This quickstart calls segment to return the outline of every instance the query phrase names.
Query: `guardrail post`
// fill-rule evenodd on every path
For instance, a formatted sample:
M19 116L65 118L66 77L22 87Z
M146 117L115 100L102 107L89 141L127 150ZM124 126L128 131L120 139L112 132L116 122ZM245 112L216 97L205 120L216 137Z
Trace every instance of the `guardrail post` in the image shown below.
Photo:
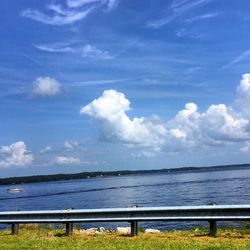
M133 237L138 235L138 221L131 221L131 236Z
M11 224L11 234L13 235L18 234L19 230L19 224L18 223L15 223Z
M214 220L210 220L209 223L209 236L214 237L216 237L217 231L217 222Z
M133 221L129 222L131 223L131 236L133 237L138 235L138 221ZM128 206L131 208L138 208L138 205L132 204Z
M67 236L71 236L73 232L73 223L71 222L67 222L66 225L66 234Z

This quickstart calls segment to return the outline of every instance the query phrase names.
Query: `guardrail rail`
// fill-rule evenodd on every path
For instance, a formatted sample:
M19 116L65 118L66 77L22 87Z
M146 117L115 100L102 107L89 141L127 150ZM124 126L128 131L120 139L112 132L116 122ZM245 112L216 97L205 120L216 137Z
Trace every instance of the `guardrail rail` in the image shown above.
M94 222L129 222L131 225L131 236L134 236L138 234L138 222L143 221L208 221L210 230L209 236L216 236L217 228L217 221L237 221L250 220L250 205L207 205L203 206L180 206L158 207L141 207L119 208L93 209L77 209L55 210L29 211L8 211L0 212L0 224L12 224L12 234L17 234L19 229L19 224L32 223L61 223L66 224L66 235L71 235L73 231L73 223Z

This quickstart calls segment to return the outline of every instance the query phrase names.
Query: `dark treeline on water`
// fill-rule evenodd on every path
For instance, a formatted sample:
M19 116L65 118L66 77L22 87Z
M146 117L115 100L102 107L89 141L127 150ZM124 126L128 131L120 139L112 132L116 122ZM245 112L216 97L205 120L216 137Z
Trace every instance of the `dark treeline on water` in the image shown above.
M219 166L201 167L189 167L175 168L167 169L145 170L131 170L111 171L83 172L79 173L67 174L40 175L28 176L16 177L0 178L0 185L18 184L29 183L43 182L52 181L69 180L80 179L95 178L99 178L115 176L123 176L128 175L145 174L174 173L182 172L180 173L187 172L202 172L227 170L240 169L250 169L250 164L241 164L237 165L223 165Z

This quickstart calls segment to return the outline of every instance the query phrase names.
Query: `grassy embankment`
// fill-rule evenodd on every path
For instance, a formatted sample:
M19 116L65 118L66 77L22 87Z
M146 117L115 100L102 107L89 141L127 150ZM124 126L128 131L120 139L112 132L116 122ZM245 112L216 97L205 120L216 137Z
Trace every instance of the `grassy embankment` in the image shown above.
M120 235L116 232L92 235L89 235L82 233L78 230L74 230L74 235L70 237L64 236L64 229L51 229L39 227L34 225L22 227L18 235L11 235L9 230L0 231L0 250L11 249L11 250L34 249L46 249L50 250L59 249L65 249L69 250L73 249L104 250L112 250L116 249L123 250L136 250L140 249L147 250L176 249L184 250L195 249L246 249L250 250L250 230L242 229L218 229L218 237L214 238L208 237L206 229L198 229L186 231L177 231L163 232L155 234L151 234L139 233L139 236L135 237Z

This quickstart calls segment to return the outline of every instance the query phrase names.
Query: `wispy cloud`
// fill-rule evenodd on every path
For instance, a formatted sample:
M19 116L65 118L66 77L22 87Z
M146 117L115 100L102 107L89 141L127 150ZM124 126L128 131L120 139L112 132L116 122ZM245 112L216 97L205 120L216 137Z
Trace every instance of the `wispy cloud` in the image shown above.
M172 9L175 14L179 14L178 15L188 11L192 10L206 4L214 0L174 0L171 6L170 5L170 9Z
M136 77L137 78L125 78L109 79L104 79L92 80L77 82L71 83L71 86L77 87L86 86L103 85L108 84L113 84L123 82L123 83L128 82L134 81L140 79Z
M47 14L38 10L28 8L21 13L21 16L46 24L51 25L55 25L59 26L63 25L72 24L78 21L80 21L87 17L88 14L98 6L103 6L105 10L109 11L115 8L118 4L119 0L66 0L66 6L64 7L60 4L56 4L53 2L45 7L50 12L53 14Z
M52 15L46 14L40 11L36 10L28 9L24 10L21 14L22 17L30 18L31 19L45 24L52 25L58 25L58 26L70 24L74 23L83 19L93 10L93 7L90 7L84 10L78 11L66 9L64 9L59 5L48 5L46 9L54 11Z
M108 0L107 2L107 6L108 10L112 10L113 9L118 5L119 1L120 0Z
M120 0L67 0L67 5L71 8L76 8L81 7L85 5L95 4L99 4L104 6L109 10L110 10L116 7L119 1Z
M68 6L68 7L73 8L78 8L88 4L98 3L102 1L100 0L66 0L66 2Z
M165 15L160 18L148 21L146 24L146 27L149 28L157 29L162 27L172 22L185 14L189 13L189 12L195 10L193 9L199 8L204 5L214 0L197 0L193 1L187 0L174 0L167 10L166 9ZM203 14L203 18L205 18L206 14L204 16ZM200 19L202 16L199 17Z
M82 51L82 55L83 57L94 58L108 59L112 59L112 58L108 51L104 51L99 49L92 45L88 44L84 46L83 45Z
M46 147L40 150L40 154L43 154L48 153L52 151L52 146L46 146Z
M170 23L177 17L175 16L167 16L169 17L164 17L159 19L151 20L146 23L146 27L149 28L157 29Z
M108 60L113 58L108 51L100 49L93 45L89 44L82 45L78 45L62 43L56 43L52 44L33 44L34 47L40 50L48 52L57 53L73 53L81 56L87 58Z
M64 44L60 43L55 43L53 44L33 44L34 47L40 50L49 52L58 53L72 52L75 50L70 47Z
M185 28L181 28L181 29L176 30L175 33L177 37L181 38L183 37L187 37L195 39L202 39L204 36L205 35L201 33L201 34L193 32L192 30L189 30Z
M189 23L197 21L209 19L214 18L218 16L218 13L207 13L209 14L205 14L197 16L192 17L185 20L184 21L184 22Z
M230 62L224 66L222 68L224 69L230 67L243 61L250 57L250 50L248 50L244 51L241 55L238 56Z

